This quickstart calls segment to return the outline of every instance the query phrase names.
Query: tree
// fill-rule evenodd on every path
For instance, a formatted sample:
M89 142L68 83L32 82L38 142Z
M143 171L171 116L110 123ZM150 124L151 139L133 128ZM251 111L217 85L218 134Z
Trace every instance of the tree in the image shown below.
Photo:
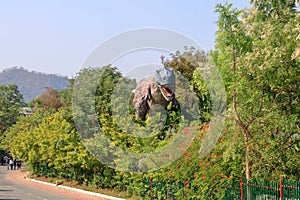
M293 57L298 48L297 44L299 35L299 15L292 10L288 4L286 7L281 8L280 13L273 13L272 17L265 21L256 20L262 11L258 10L250 10L248 17L243 22L243 26L247 33L252 39L252 50L240 58L240 65L245 67L245 72L246 81L255 83L260 92L260 98L255 98L254 101L259 101L261 109L261 116L252 124L251 131L257 134L252 134L252 140L255 141L252 145L253 174L257 177L265 177L267 180L271 175L278 177L291 178L299 176L295 169L299 168L299 156L294 156L298 154L299 139L294 135L299 133L300 108L298 101L300 95L298 82L300 74L299 65L299 61Z
M73 79L69 79L70 84L69 85L68 87L64 89L59 91L58 94L63 105L64 106L71 106L72 104L72 95L73 91L74 83L75 80Z
M299 0L250 0L250 2L254 7L256 9L260 11L259 17L263 20L266 20L274 14L276 15L280 15L282 10L286 9L286 8L294 10L296 9L296 4L299 3Z
M268 160L266 151L270 157L270 151L275 156L282 158L292 152L287 152L280 151L282 154L270 150L280 146L286 150L289 146L295 149L299 140L290 138L292 135L298 132L299 108L299 104L296 103L299 96L298 81L299 73L299 62L292 58L297 49L297 38L299 31L297 24L300 18L288 6L281 9L279 14L274 12L271 19L265 14L266 9L257 9L257 7L243 11L232 9L232 5L222 5L218 4L216 10L219 14L217 38L216 43L216 49L213 54L215 62L223 76L226 87L229 107L228 112L228 119L235 123L227 123L231 126L236 126L235 130L244 141L243 147L245 167L245 174L247 179L252 178L252 173L257 177L261 177L270 178L270 172L268 175L258 168L266 165L280 169L287 168L291 169L293 166L280 167L274 160ZM274 139L270 136L277 132L287 134L287 136ZM241 151L232 145L230 151L233 157L235 151ZM283 174L287 172L278 170L276 173ZM271 5L274 6L270 1L264 1Z
M218 24L219 29L217 33L216 47L215 56L217 57L215 60L216 65L218 66L224 78L225 85L227 89L227 96L232 109L230 113L231 114L230 118L236 121L236 123L241 129L242 134L244 138L245 146L245 163L246 175L247 179L251 179L251 164L249 152L250 150L250 131L248 128L250 124L255 118L246 119L242 119L243 111L237 109L240 102L236 100L238 100L238 94L243 98L239 98L240 99L245 99L241 96L247 94L241 94L241 93L247 85L241 85L241 80L239 74L238 58L244 54L251 49L251 45L251 40L246 34L244 30L240 30L240 22L238 18L241 12L235 9L232 9L232 4L228 5L224 5L218 4L216 7L216 12L220 13L219 17ZM254 97L248 96L243 96L250 99Z
M58 92L54 89L50 87L46 87L45 93L44 91L38 98L41 102L44 109L45 110L47 110L51 108L57 111L59 108L63 106L63 104L60 99Z
M0 138L4 132L13 124L16 122L18 117L19 117L19 113L21 109L24 105L23 98L16 85L0 85Z
M187 85L194 91L197 96L199 102L199 106L200 110L195 112L200 112L200 122L208 122L210 119L211 106L210 97L207 86L204 81L201 74L200 69L201 65L206 65L209 61L209 57L208 53L202 50L196 49L193 47L186 48L184 52L180 52L178 51L171 55L171 59L164 62L165 65L169 67L174 69L177 74L177 83L181 87L177 87L176 90L177 95L181 102L186 105L190 105L191 103L187 97L190 93L189 89L187 89L185 85ZM184 110L184 108L181 109Z

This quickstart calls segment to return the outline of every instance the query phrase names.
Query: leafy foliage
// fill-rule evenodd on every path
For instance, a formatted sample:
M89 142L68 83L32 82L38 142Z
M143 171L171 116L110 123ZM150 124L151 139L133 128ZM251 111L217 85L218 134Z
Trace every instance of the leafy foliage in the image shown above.
M249 179L258 179L273 180L281 178L299 180L300 157L299 116L299 94L300 61L299 56L300 42L299 15L292 9L293 5L285 1L262 0L264 1L252 1L255 7L241 11L234 9L231 4L217 5L216 10L219 15L215 50L211 52L212 60L208 54L191 48L183 52L177 52L164 63L178 71L176 87L182 112L178 112L169 106L167 110L149 116L145 122L138 121L134 116L134 111L131 105L132 95L130 91L136 86L135 80L124 78L117 68L109 65L101 68L88 68L79 72L76 80L72 82L72 87L54 94L56 100L63 103L61 108L44 110L38 108L32 116L19 118L13 126L7 130L4 142L14 157L23 158L36 174L70 179L97 187L124 190L131 195L136 195L143 199L149 198L151 183L153 199L224 199L228 185L244 176ZM227 104L226 120L221 136L213 150L204 158L199 156L199 152L206 135L213 124L209 124L212 110L211 96L200 71L213 61L222 76L226 90ZM138 157L122 161L123 149L135 153L145 153L160 150L169 145L177 137L179 132L183 135L174 146L183 154L178 159L155 171L145 172L152 166L147 157L143 158ZM158 164L176 156L176 152L167 156L162 156ZM105 165L94 158L97 154L107 158ZM124 168L140 172L136 173L117 170L120 165ZM195 98L188 98L192 91L196 92ZM189 109L184 109L194 103L200 104ZM164 116L165 123L161 126L160 119ZM113 154L107 149L116 148ZM142 133L146 133L146 137L139 137ZM196 129L196 136L190 133ZM72 93L74 104L71 108ZM198 120L188 122L188 118ZM104 135L110 140L102 140ZM1 104L6 99L1 97ZM9 104L13 109L15 104Z
M0 138L1 142L5 137L4 134L7 129L17 122L21 108L25 105L23 101L23 98L18 89L16 85L0 85Z
M53 109L57 111L63 104L60 99L57 91L50 87L46 87L46 90L39 96L39 100L42 104L44 110L46 110Z
M199 103L200 113L196 112L200 115L200 121L205 122L209 122L210 118L211 107L210 96L207 86L203 79L203 73L200 72L201 68L207 68L207 64L209 61L209 56L206 52L194 49L193 47L187 48L186 46L186 52L181 52L177 51L176 53L171 55L171 60L166 60L164 64L174 69L177 73L177 79L179 83L180 87L177 87L177 94L180 94L179 99L181 99L182 104L188 106L191 104L186 97L190 95L189 89L184 85L189 85L192 90L197 95L197 99ZM186 110L183 107L182 110Z
M232 146L232 150L224 151L232 154L229 157L235 158L237 152L243 152L245 156L241 157L245 164L245 174L248 179L253 177L269 179L272 177L285 177L286 169L290 172L289 177L296 177L300 175L295 171L295 166L299 167L299 157L294 157L294 153L298 151L299 138L294 136L299 133L299 115L297 102L299 97L299 93L297 81L299 74L299 62L292 58L295 51L297 51L297 39L299 32L297 23L299 18L288 6L284 9L280 9L280 14L272 13L272 18L260 19L261 15L267 15L264 9L253 9L246 10L242 16L240 11L231 8L233 5L218 5L217 10L220 14L220 18L218 22L219 28L217 35L216 51L214 53L215 62L219 68L224 78L228 96L229 96L229 110L228 120L231 120L236 127L236 137L242 137L244 142L243 146ZM280 159L296 161L292 166L289 162L275 162ZM279 150L284 149L284 152Z

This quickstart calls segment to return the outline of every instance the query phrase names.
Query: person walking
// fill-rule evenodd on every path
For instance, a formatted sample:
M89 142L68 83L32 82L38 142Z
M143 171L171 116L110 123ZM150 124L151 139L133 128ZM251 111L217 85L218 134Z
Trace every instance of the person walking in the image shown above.
M5 163L6 167L7 165L7 170L9 170L9 157L7 155L4 157Z
M10 157L9 163L10 169L13 170L14 168L14 160L11 158Z

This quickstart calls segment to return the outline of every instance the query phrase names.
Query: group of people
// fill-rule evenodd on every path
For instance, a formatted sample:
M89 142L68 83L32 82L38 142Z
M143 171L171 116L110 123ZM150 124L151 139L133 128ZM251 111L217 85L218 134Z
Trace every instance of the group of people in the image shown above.
M13 159L12 156L7 155L3 157L1 157L1 165L5 165L7 166L7 170L17 170L21 169L22 164L22 160L18 159Z

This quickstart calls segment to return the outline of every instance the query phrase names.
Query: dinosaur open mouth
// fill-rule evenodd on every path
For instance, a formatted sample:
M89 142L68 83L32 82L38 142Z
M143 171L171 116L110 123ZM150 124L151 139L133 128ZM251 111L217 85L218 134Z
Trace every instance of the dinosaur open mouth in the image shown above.
M173 95L174 93L172 89L171 88L173 87L169 87L161 85L160 87L159 85L162 94L167 101L173 100L172 99L174 95Z

